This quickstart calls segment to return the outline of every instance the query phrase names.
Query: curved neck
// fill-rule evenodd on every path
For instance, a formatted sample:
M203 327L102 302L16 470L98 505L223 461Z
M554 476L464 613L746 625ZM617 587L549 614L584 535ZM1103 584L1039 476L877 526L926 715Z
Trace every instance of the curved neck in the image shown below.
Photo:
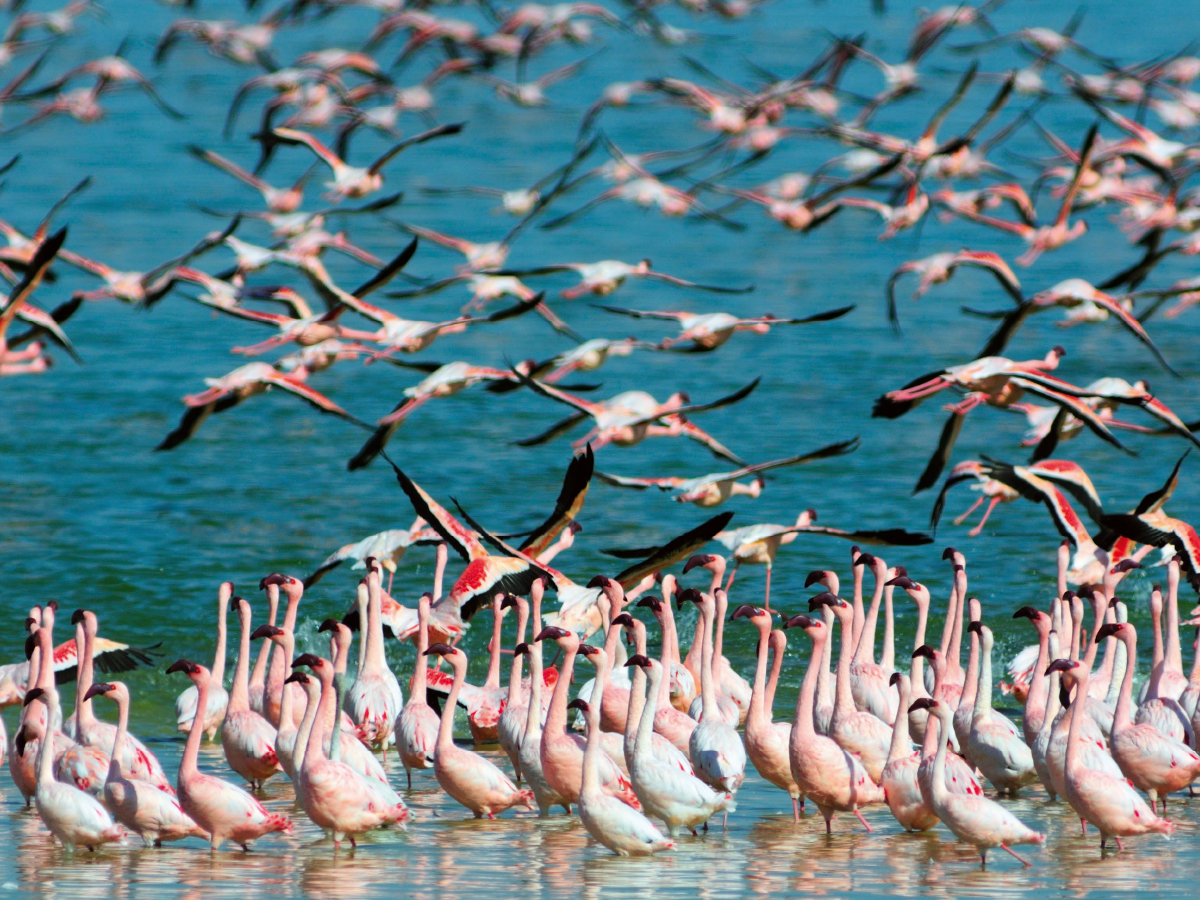
M841 627L841 644L838 659L835 686L835 714L842 716L851 714L855 711L850 682L850 667L853 648L852 622L848 620L839 618L839 623Z
M909 718L907 711L911 698L911 691L908 677L900 676L898 684L899 692L899 700L898 711L895 719L892 738L887 759L888 763L892 761L906 755L910 752L911 742L909 731Z
M497 690L500 685L500 671L503 612L495 602L492 607L493 613L493 624L492 637L489 647L489 664L487 676L483 686L484 690Z
M759 633L755 674L752 687L752 693L746 720L747 728L764 724L767 720L765 716L765 698L768 663L770 623L766 622L761 625L755 623Z
M924 666L925 660L923 656L913 656L910 662L910 690L914 698L928 696L924 682ZM918 607L918 619L914 642L914 651L924 643L928 618L928 602L919 602Z
M212 683L219 685L223 683L227 649L227 622L228 598L220 596L218 602L217 633L217 640L211 672Z
M229 695L228 708L231 712L249 709L249 695L248 684L249 668L251 612L248 604L244 602L238 605L238 614L240 625L239 648L232 688ZM202 706L197 708L203 710Z
M600 792L599 772L599 757L602 752L602 742L603 736L600 725L601 707L609 663L605 660L598 666L586 717L588 726L587 741L583 760L582 791L590 794Z
M701 609L703 625L703 636L701 670L701 688L703 711L703 716L715 722L720 715L713 671L713 618L710 599L705 601Z
M93 684L93 646L84 621L82 620L76 625L77 679L75 701L76 724L77 732L82 725L96 722L91 700L85 700L84 697Z
M1122 629L1121 639L1128 654L1128 664L1121 683L1120 691L1113 717L1112 730L1114 734L1132 725L1132 691L1133 675L1136 668L1136 632L1130 626Z
M250 677L250 685L261 687L265 685L267 665L273 654L274 642L269 639L264 640ZM268 624L273 626L277 623L278 599L279 594L277 585L268 585L267 589L268 609ZM287 664L290 666L290 659Z
M280 700L280 713L279 724L281 731L286 724L289 728L293 723L293 692L285 687ZM289 632L285 632L280 636L283 642L280 648L280 652L288 668L290 668L294 651L294 636ZM267 643L273 643L268 639Z
M934 723L940 721L931 709L927 718L927 724L921 751L922 758L931 757L936 751L936 743L938 739L938 729L933 727ZM932 697L940 703L944 703L943 694L943 685L945 673L945 664L944 657L939 657L940 661L934 661L932 665L935 679Z
M313 724L303 758L305 767L313 766L324 759L323 745L326 723L333 714L336 704L335 693L333 689L333 673L331 664L323 664L319 669L321 685L321 694L318 706L317 717Z
M555 735L565 734L567 715L568 695L573 674L573 668L578 649L577 645L573 642L565 651L558 678L552 696L546 719L543 727L545 732L551 732Z
M822 628L820 637L815 639L808 667L805 674L797 700L793 722L791 742L795 746L799 737L811 738L815 735L814 720L814 701L818 672L822 664L824 645L828 642L829 628Z
M507 700L508 705L512 705L519 702L521 690L524 656L514 652L510 672ZM516 644L524 643L528 621L528 605L522 600L517 606L518 619L517 624Z
M1128 654L1126 646L1123 640L1118 640L1114 655L1114 663L1104 703L1115 709L1121 686L1128 668ZM1116 610L1115 621L1120 622L1127 621L1123 605L1119 604Z
M450 692L445 701L439 726L437 742L437 752L451 748L453 744L453 724L457 700L466 676L466 661L460 650L449 658L455 674Z
M118 720L116 732L110 754L109 779L115 774L119 777L123 777L121 762L126 741L128 725L129 705L129 698L119 690L113 693L113 699L117 702L118 714Z
M773 651L772 665L766 688L764 699L764 719L769 724L773 719L773 706L787 643L786 637L783 631L772 631L768 641Z
M885 586L884 598L885 618L882 655L879 663L888 674L895 670L895 626L893 602L894 586Z
M855 648L854 662L859 664L874 663L874 642L876 634L879 611L884 591L884 578L878 575L873 568L876 579L871 603Z
M193 717L183 755L181 759L179 772L181 777L186 773L193 774L198 772L198 757L201 740L203 734L205 714L210 688L211 676L198 678L195 683L197 688L197 714Z
M979 666L980 670L977 680L977 689L974 704L973 715L977 716L985 712L991 712L992 684L992 647L990 641L981 641Z

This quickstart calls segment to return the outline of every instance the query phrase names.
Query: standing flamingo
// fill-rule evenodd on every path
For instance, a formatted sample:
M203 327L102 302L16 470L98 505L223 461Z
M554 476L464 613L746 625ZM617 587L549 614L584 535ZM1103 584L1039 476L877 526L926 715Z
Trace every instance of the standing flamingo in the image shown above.
M542 770L541 756L542 724L542 691L544 684L542 669L542 653L541 642L535 639L530 644L518 644L513 653L529 657L531 677L528 709L537 713L526 716L526 726L520 746L521 773L532 790L541 817L548 817L551 806L561 804L570 815L570 804L549 784ZM544 588L542 580L538 579L531 587L530 595L533 635L538 635L542 632L541 605Z
M897 715L907 715L909 733L920 743L924 741L928 715L928 710L911 710L911 701L928 695L924 680L924 656L913 654L909 678L910 699L908 703L900 702ZM908 575L898 575L889 581L888 586L900 586L917 605L918 618L914 639L914 651L924 644L927 627L930 593L924 585L914 581ZM905 713L906 706L909 711Z
M284 688L285 679L290 675L281 654L273 654L269 664L263 698L263 716L270 723L278 728L283 691L288 690L293 693L292 707L294 724L298 726L306 705L306 694L298 682L292 682L290 687ZM282 625L283 629L295 635L299 601L303 598L304 582L291 576L273 572L260 581L260 589L268 590L275 584L287 599Z
M875 578L875 587L871 603L849 669L849 680L852 696L857 709L869 712L887 724L893 724L897 711L897 699L889 684L890 673L874 662L874 642L880 605L888 580L886 563L878 557L870 554L860 554L857 562L870 567Z
M945 787L953 793L982 795L982 788L974 776L974 770L958 753L950 752L947 757ZM931 789L938 736L937 728L930 727L937 722L928 712L928 707L923 708L918 704L918 712L926 712L926 728L921 751L921 761L918 770L918 778L924 799ZM944 684L948 663L941 651L923 645L913 652L914 659L922 657L930 661L934 677L934 686L931 697L943 703L947 692ZM949 738L953 737L952 730Z
M979 850L982 863L986 866L986 853L989 848L997 846L1009 853L1026 866L1031 865L1008 846L1031 843L1043 844L1046 836L1028 828L1000 804L981 795L968 795L953 793L947 789L945 778L947 749L953 714L947 705L931 698L922 698L915 703L929 710L940 722L938 750L934 759L931 786L925 799L932 810L960 841L974 845Z
M512 764L517 783L521 782L522 774L520 760L521 738L524 734L529 707L526 703L526 694L522 684L524 654L514 653L510 673L507 698L497 726L498 741ZM529 616L529 605L526 599L507 594L501 606L517 606L517 626L516 641L518 645L525 642ZM539 674L531 670L531 683Z
M466 676L467 660L463 651L441 643L435 643L428 648L427 655L438 655L449 662L454 672L454 681L442 712L435 752L434 773L439 784L450 797L473 812L476 819L486 815L490 820L497 813L519 805L532 809L534 797L530 790L520 790L491 762L475 752L457 747L453 740L453 722L457 700Z
M1166 600L1166 644L1164 648L1159 629L1159 615L1155 615L1155 640L1156 658L1149 682L1149 687L1135 717L1136 724L1152 724L1163 733L1184 744L1191 745L1194 740L1190 719L1178 702L1188 683L1182 672L1177 597L1180 574L1178 558L1173 558L1168 564L1168 592ZM1155 589L1151 596L1151 612L1161 611L1163 604L1162 591Z
M975 765L970 753L968 738L973 717L975 701L978 690L980 662L980 643L977 623L981 617L981 606L977 598L971 597L966 602L970 618L968 629L970 646L965 681L953 715L954 732L962 755L970 764Z
M116 702L118 709L118 723L111 748L111 763L104 790L104 803L121 825L140 836L146 846L160 847L164 841L180 840L187 837L207 838L207 833L186 814L173 794L126 774L124 763L130 698L127 686L120 682L94 684L86 692L89 700L96 696L107 696Z
M1041 729L1049 702L1049 692L1046 681L1045 670L1049 661L1049 638L1053 622L1050 616L1045 613L1030 606L1024 606L1013 613L1013 618L1029 618L1038 634L1038 652L1027 694L1022 717L1022 728L1025 741L1031 748Z
M799 824L802 793L791 772L788 750L790 740L791 724L786 722L772 722L768 693L772 699L786 645L786 637L783 631L771 631L772 619L769 612L752 606L742 605L735 610L732 619L745 618L758 629L757 661L750 705L745 724L744 739L747 757L759 775L771 784L788 793L792 800L795 823ZM766 682L768 650L772 650L774 654L770 688Z
M909 676L901 672L895 672L891 677L891 682L899 688L899 703L888 758L881 777L881 785L884 791L886 801L893 815L906 831L925 831L934 827L939 821L937 816L923 799L918 776L921 758L920 753L912 750L909 735L909 717L906 711L911 701L911 684Z
M228 605L234 589L233 582L223 582L218 589L217 643L212 666L212 683L209 704L202 719L203 730L210 742L221 727L225 716L229 697L223 685L226 651L226 621ZM193 719L196 714L198 693L195 685L190 685L175 700L177 731L190 732Z
M397 720L395 741L402 763L405 768L409 790L412 786L411 773L413 768L424 769L433 768L439 719L426 701L427 673L426 652L429 646L429 617L432 595L426 591L418 600L418 620L417 651L414 674L411 682L409 702L404 706Z
M1035 780L1036 774L1030 749L1016 728L1006 717L991 708L993 635L989 628L973 622L972 627L977 628L980 639L980 675L967 742L970 757L982 773L1000 793L1016 794L1021 787Z
M1085 704L1076 700L1071 709L1071 721L1065 767L1065 797L1081 818L1094 825L1101 833L1101 847L1103 851L1109 837L1115 838L1119 849L1124 849L1120 838L1154 832L1168 836L1175 831L1174 823L1158 817L1137 792L1123 777L1116 777L1087 767L1082 758L1080 741L1083 720L1086 714ZM1086 696L1092 652L1085 662L1070 660L1054 660L1049 668L1063 673L1075 681L1077 698Z
M266 640L263 644L250 675L249 682L250 708L258 713L263 714L267 667L275 645L274 641ZM279 598L279 586L273 583L266 586L266 593L268 604L267 625L276 626Z
M368 602L364 657L358 676L350 690L348 698L351 716L358 725L361 738L370 746L382 748L386 759L386 748L392 743L395 723L403 707L403 698L398 681L388 667L384 654L384 640L381 617L381 600L380 567L372 558L368 561L369 571L367 579Z
M609 666L603 650L597 650L593 655L597 656L597 673L591 700L587 710L588 728L587 746L584 753L582 783L578 801L580 819L590 835L619 856L648 855L675 847L675 841L664 837L642 812L629 806L601 787L600 760L607 760L602 747L602 731L600 727L600 712ZM649 734L653 719L651 714L645 730Z
M248 601L235 596L231 601L237 612L240 624L240 642L232 689L225 718L221 728L222 745L230 767L249 782L253 788L261 787L264 782L281 770L274 748L277 731L264 717L250 709L248 685L251 625L251 611Z
M1061 793L1062 780L1051 770L1048 760L1049 745L1053 735L1054 723L1061 709L1060 700L1060 673L1055 671L1046 676L1047 694L1047 701L1041 726L1030 746L1036 772L1051 801L1055 800ZM1058 631L1050 631L1048 643L1048 654L1053 658L1059 658Z
M823 621L800 614L788 620L786 628L801 627L813 641L813 649L797 702L790 738L789 759L794 780L806 797L814 801L825 820L827 834L832 832L832 818L836 811L853 812L869 833L873 830L860 813L859 806L884 800L883 791L871 778L857 757L843 750L833 739L817 734L813 726L813 707L817 676L824 644L829 638L830 629Z
M660 691L654 729L684 753L688 753L690 736L697 724L695 720L671 705L668 681L670 672L677 653L674 649L676 640L675 623L669 600L661 600L655 597L645 597L638 601L638 607L649 607L662 626L662 647L661 660L665 674ZM673 576L668 575L663 578L664 595L668 586L673 586Z
M626 715L627 727L622 736L626 771L632 771L632 762L637 734L648 699L646 688L647 677L642 667L628 667L633 671L630 680L629 703ZM651 753L660 761L690 775L694 775L694 769L688 756L658 732L652 730L650 737ZM633 632L635 655L647 656L646 624L623 612L614 622Z
M290 780L295 784L298 780L295 753L299 729L294 723L292 705L293 691L284 690L280 708L280 723L276 733L274 745L276 756L282 768ZM291 666L295 647L294 634L268 623L257 628L251 636L252 640L266 638L271 643L278 646L288 666ZM260 652L259 660L264 659L264 654Z
M291 833L292 823L286 817L270 813L249 793L223 780L199 771L198 762L202 726L194 721L181 760L177 782L180 806L209 835L211 848L215 852L225 840L232 840L248 851L250 841L274 832ZM167 668L167 673L184 672L196 685L198 692L198 708L206 708L211 676L206 668L186 660L179 660Z

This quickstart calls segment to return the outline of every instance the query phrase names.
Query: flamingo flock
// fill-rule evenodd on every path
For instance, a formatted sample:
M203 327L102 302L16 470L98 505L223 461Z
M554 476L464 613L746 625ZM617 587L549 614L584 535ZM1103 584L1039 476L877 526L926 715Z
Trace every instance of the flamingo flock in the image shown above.
M0 377L66 378L54 355L88 363L65 326L109 299L151 314L165 302L252 335L183 398L177 425L142 452L199 458L221 413L224 439L253 440L254 417L230 411L263 394L286 394L333 418L328 437L354 478L376 480L380 531L312 552L308 576L272 572L250 586L216 578L211 663L101 637L97 610L75 609L72 641L54 644L59 601L35 604L23 619L26 660L0 668L0 704L20 707L4 756L17 793L66 852L112 853L134 841L274 852L303 819L350 853L385 829L422 841L421 787L436 788L466 819L576 818L593 843L620 857L661 855L745 823L747 779L767 787L797 832L874 831L885 821L973 848L983 866L997 849L1027 867L1048 836L1014 798L1046 795L1107 853L1177 833L1168 806L1186 803L1200 774L1200 657L1184 672L1182 628L1200 626L1200 607L1180 613L1180 589L1200 592L1200 532L1168 511L1200 439L1188 398L1169 404L1138 373L1094 365L1085 340L1042 343L1026 358L1004 356L1034 313L1062 309L1058 326L1130 338L1171 387L1190 372L1153 319L1176 320L1200 302L1198 279L1162 276L1198 253L1200 62L1183 42L1151 59L1118 63L1078 41L1082 11L1063 28L996 29L1005 0L924 12L901 62L888 62L866 35L824 34L819 53L778 76L755 61L718 75L701 52L675 54L692 79L659 73L598 87L550 170L518 187L477 185L416 186L430 162L491 141L476 121L443 121L438 108L456 92L484 86L497 109L553 107L565 81L587 86L603 41L652 42L671 49L700 37L664 19L664 3L495 6L463 0L454 19L437 4L301 0L233 22L176 16L153 47L153 72L176 66L188 42L246 73L209 145L180 143L180 164L215 168L262 202L232 211L202 207L215 226L180 246L151 245L138 272L95 260L86 224L55 225L92 176L46 204L39 222L1 223ZM1006 306L963 313L997 323L980 349L940 344L933 363L912 357L893 373L836 343L860 303L794 301L777 315L752 283L721 283L648 260L530 258L542 233L583 228L620 205L639 221L743 232L754 209L799 241L818 229L873 227L878 241L941 240L940 249L896 264L880 291L895 338L907 345L902 283L923 306L981 272ZM807 420L788 448L763 448L756 429L729 424L784 375L730 368L735 352L827 341L829 366L863 363L879 393L858 411L894 434L917 427L926 402L956 394L913 495L938 487L926 532L879 520L875 503L855 504L857 522L828 523L789 483L826 478L873 441ZM52 13L8 9L0 68L25 60L0 91L13 153L0 175L40 177L17 143L52 119L100 128L108 97L127 86L173 122L187 117L126 54L65 60L95 3L74 2ZM953 527L987 507L964 538L980 537L1000 505L1024 499L1049 511L1056 587L1041 599L969 591L966 552L946 547L941 574L923 570L953 488L966 483L978 496ZM523 449L575 434L555 505L527 520L497 468L506 524L454 486L457 474L488 454L433 413L470 390ZM611 503L640 490L655 544L604 548L604 569L562 564L592 534L587 503L594 479ZM136 719L139 682L109 678L160 662L177 687L174 728L187 738L174 774L132 729L171 727ZM690 117L705 139L687 148L617 144L621 119L667 108ZM280 36L325 40L322 23L355 5L378 15L353 48L320 46L280 66ZM772 575L780 550L820 536L852 544L848 572L833 561L799 579ZM994 438L976 460L955 454L966 417L1021 416L1029 459ZM723 471L623 469L660 438L720 458ZM952 92L916 127L881 125L912 94L936 92L935 50L954 63ZM1127 467L1124 485L1093 477L1062 448L1086 430ZM1112 270L1041 280L1036 266L1082 246ZM1150 665L1140 668L1131 601L1153 568L1164 572L1149 591ZM681 14L733 21L754 14L756 1L680 0ZM731 522L746 505L792 489L785 524ZM1036 641L1005 662L997 628L1027 619ZM771 170L786 146L806 146L820 158L808 173ZM1106 220L1138 258L1109 263L1095 240ZM465 211L470 237L424 225L430 209ZM464 333L499 347L491 363L454 358ZM1041 105L1071 104L1079 134L1051 132ZM995 250L946 245L940 225L995 239ZM686 505L687 529L663 524L659 491ZM1027 65L989 74L979 66L1006 45ZM371 366L405 380L378 397L361 374ZM604 300L652 286L680 299L661 303ZM477 197L489 198L511 225L478 227ZM908 597L917 616L912 650L895 646ZM1002 149L1019 131L1042 144L1039 160ZM625 391L590 380L622 367L640 377ZM245 103L261 105L249 143L235 136ZM1142 498L1123 512L1101 498L1132 485ZM945 601L940 637L929 635L936 582ZM517 330L540 334L537 356L517 353ZM437 470L409 450L428 443L442 448ZM432 578L417 583L409 558L433 559ZM741 566L764 566L765 588L748 587ZM467 638L477 617L491 627L485 649ZM799 685L790 717L775 693ZM200 767L206 740L225 762ZM365 220L364 239L331 227ZM54 301L68 277L92 281ZM318 172L323 206L305 209ZM725 649L754 638L752 659ZM979 114L962 115L991 80ZM309 167L284 180L280 160ZM516 392L525 414L500 410ZM670 385L640 375L672 369ZM1168 447L1170 470L1148 447ZM72 711L59 687L74 680Z

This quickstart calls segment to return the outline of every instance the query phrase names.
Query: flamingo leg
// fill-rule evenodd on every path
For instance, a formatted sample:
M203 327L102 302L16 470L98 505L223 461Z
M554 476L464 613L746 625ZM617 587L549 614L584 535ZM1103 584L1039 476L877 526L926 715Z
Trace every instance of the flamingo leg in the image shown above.
M832 829L831 825L832 819L832 815L825 815L826 833L828 834L832 834Z
M411 775L411 769L406 767L407 784L407 788L410 792L412 788Z
M793 797L792 800L793 805L794 821L795 825L800 823L800 810L799 803L797 798Z
M1124 850L1123 843L1120 836L1115 836L1116 841L1118 848L1118 850L1122 851Z
M1032 864L1005 844L999 844L1000 848L1007 852L1019 861L1026 867L1030 867Z
M395 571L394 570L389 573L389 582L387 591L389 595L391 594Z
M856 809L855 808L854 812L856 816L862 824L865 829L868 833L873 833L873 829L865 819L862 814L860 810Z
M981 494L975 501L965 512L953 520L953 525L959 525L969 517L983 502L985 498Z
M769 613L771 612L769 602L772 567L770 563L768 563L766 570L765 611Z
M1082 836L1086 837L1087 831L1087 824L1086 820L1081 818L1081 824Z
M984 514L977 526L969 531L968 535L972 537L979 535L992 512L1001 499L999 496L992 497Z
M735 563L735 565L730 575L728 581L725 587L726 594L728 594L730 590L740 566L740 560Z

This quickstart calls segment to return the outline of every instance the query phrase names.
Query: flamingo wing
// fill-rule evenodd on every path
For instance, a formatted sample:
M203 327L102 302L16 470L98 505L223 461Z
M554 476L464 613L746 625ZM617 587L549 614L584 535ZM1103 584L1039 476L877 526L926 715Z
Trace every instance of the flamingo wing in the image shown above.
M464 527L458 520L414 482L389 459L402 489L408 497L414 508L416 514L433 528L464 560L471 561L484 558L489 555L477 536Z

